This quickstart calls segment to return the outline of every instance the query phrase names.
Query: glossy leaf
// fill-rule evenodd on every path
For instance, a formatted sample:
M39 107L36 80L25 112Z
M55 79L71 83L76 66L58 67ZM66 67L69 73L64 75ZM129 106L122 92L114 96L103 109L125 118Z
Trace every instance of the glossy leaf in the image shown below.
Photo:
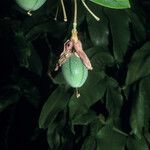
M76 89L68 86L62 74L61 68L56 73L54 70L59 55L62 51L64 42L71 38L71 33L73 25L74 13L74 0L64 0L65 9L68 21L64 22L64 17L61 0L47 0L43 7L37 11L30 17L12 1L7 0L5 1L0 1L1 5L0 14L0 43L1 47L0 64L1 71L0 76L0 149L15 149L33 149L66 150L148 150L150 143L150 69L150 42L148 42L150 38L149 8L150 6L148 0L136 1L130 0L132 6L131 9L123 9L130 7L129 0L82 0L77 0L77 28L79 41L82 41L83 49L88 56L93 66L93 70L88 72L88 76L86 82L79 88L80 98L76 98ZM101 19L97 22L89 12L90 10ZM16 0L24 3L33 4L34 0ZM39 127L44 129L37 128L37 119L39 115L40 111ZM58 7L59 7L58 15L56 21L54 18ZM79 68L80 64L72 64ZM46 0L36 0L43 3ZM70 78L70 72L65 75ZM83 1L87 4L88 8L83 3ZM72 73L76 70L72 68Z
M41 112L39 120L39 127L42 128L47 128L49 124L53 122L57 115L60 111L64 110L65 107L70 96L64 88L60 87L58 87L49 97L45 104L44 105Z
M107 85L108 85L107 89L106 98L106 106L109 112L109 116L113 118L113 119L117 119L119 117L121 108L123 103L123 98L121 94L121 91L119 87L117 82L113 79L112 78L108 78Z
M130 8L130 5L129 0L89 0L97 4L107 7L117 9L121 9Z
M82 125L86 125L93 121L97 116L95 112L89 111L88 113L81 115L77 116L73 121L73 124Z
M52 149L56 149L57 150L59 147L61 142L61 138L58 132L59 128L60 129L57 123L55 123L51 124L48 128L47 135L47 141L49 145L49 148L52 150Z
M64 34L64 33L66 30L66 25L65 23L61 23L55 22L55 21L51 19L52 20L47 20L42 22L38 24L33 26L33 27L28 30L30 31L27 31L26 38L32 40L38 35L46 33L52 34L54 37L55 38L59 38L60 36L60 35Z
M100 69L100 71L105 70L106 67L111 66L114 64L114 59L107 50L108 49L106 49L102 47L94 47L89 49L86 51L86 52L91 59L91 61L93 68L95 71L99 71Z
M140 82L140 93L143 95L144 99L144 122L145 132L148 132L149 128L150 114L150 110L149 112L150 108L149 94L150 92L150 76L149 76L145 78Z
M139 138L141 138L142 130L144 126L144 99L143 94L139 91L141 90L137 91L139 90L135 91L138 93L134 98L132 106L132 110L130 118L130 122L131 126L132 129L134 134Z
M139 87L139 88L136 93L136 97L134 97L134 98L132 106L132 110L130 118L130 122L132 129L133 133L139 138L141 138L143 130L144 126L145 127L145 131L147 131L149 127L148 121L149 123L150 119L150 115L149 111L150 109L150 105L148 93L150 92L149 86L150 82L150 78L148 77L144 79L140 82Z
M135 52L131 60L131 61L128 66L128 70L126 80L126 85L127 85L131 84L140 79L150 74L149 63L150 65L150 42L147 42L147 43L143 45L140 49Z
M130 10L127 11L127 12L130 18L132 25L135 38L138 42L144 41L144 40L146 37L146 32L144 26L144 24L137 15L137 14Z
M104 127L97 133L97 144L98 142L97 150L108 150L106 149L111 150L109 149L114 150L120 150L124 149L126 142L126 136L113 130L113 128L109 125L108 125Z
M108 39L109 34L108 21L106 17L105 17L101 7L93 5L89 5L96 14L97 16L101 18L101 20L99 21L95 21L95 19L88 13L86 17L87 19L88 28L89 32L90 38L94 46L98 46L105 47L103 46L107 47L109 42Z
M79 89L80 94L81 94L80 98L78 98L78 101L75 95L72 96L69 102L69 105L70 119L73 120L77 118L81 115L86 114L90 106L91 106L103 97L104 94L106 89L106 85L104 75L102 73L91 71L93 72L89 72L89 76L86 83L85 84L81 89Z
M118 62L122 62L125 55L128 49L130 38L130 34L129 25L130 19L126 12L123 10L113 10L107 9L105 10L110 22L110 27L112 35L113 47L113 53L115 58Z

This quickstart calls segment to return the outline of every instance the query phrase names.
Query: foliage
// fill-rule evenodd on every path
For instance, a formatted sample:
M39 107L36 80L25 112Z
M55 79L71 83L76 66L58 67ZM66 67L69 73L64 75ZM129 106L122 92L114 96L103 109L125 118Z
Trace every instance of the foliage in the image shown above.
M54 71L55 65L63 48L63 44L70 36L72 27L73 13L73 1L64 0L68 18L68 22L63 21L62 9L59 10L57 20L53 19L58 6L61 3L57 0L48 0L41 8L36 11L32 12L33 16L28 16L25 11L18 7L14 1L6 0L0 7L0 40L1 46L0 65L1 69L0 82L0 149L5 150L13 149L18 150L22 149L65 150L108 150L148 150L150 147L150 69L150 30L149 13L150 2L147 0L134 0L130 2L127 0L113 0L109 1L99 0L87 0L86 3L95 14L100 17L100 21L96 21L85 8L80 0L78 0L78 33L86 53L90 59L94 69L88 73L88 77L85 83L79 90L81 96L77 99L75 95L75 90L69 87L63 77L61 70L57 72Z
M109 1L105 0L90 0L93 2L100 5L107 7L118 9L129 8L130 6L129 0L113 0Z

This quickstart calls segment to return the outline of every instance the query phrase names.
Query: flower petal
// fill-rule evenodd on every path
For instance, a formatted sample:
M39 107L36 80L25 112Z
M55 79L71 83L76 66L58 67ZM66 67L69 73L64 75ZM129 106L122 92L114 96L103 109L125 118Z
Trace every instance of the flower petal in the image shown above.
M76 52L81 59L83 63L87 68L88 70L92 70L93 68L90 61L88 57L84 51L82 47L82 44L80 40L76 41L78 42L74 42L74 47L76 51Z

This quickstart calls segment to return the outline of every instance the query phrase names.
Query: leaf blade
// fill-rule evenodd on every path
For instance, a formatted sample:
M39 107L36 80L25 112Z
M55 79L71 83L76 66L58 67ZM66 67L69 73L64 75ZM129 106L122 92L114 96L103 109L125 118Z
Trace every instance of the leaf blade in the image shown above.
M139 49L135 52L131 60L131 61L128 66L128 70L126 80L126 85L129 85L142 78L145 77L150 74L149 63L150 65L150 42L145 43L140 49Z
M62 87L58 87L50 96L44 105L41 112L39 120L39 127L42 128L47 128L49 124L53 122L59 112L63 110L65 107L69 98L70 98L70 94L66 92L64 88Z
M89 0L91 1L102 6L104 6L110 8L117 9L121 9L130 8L130 5L129 0Z

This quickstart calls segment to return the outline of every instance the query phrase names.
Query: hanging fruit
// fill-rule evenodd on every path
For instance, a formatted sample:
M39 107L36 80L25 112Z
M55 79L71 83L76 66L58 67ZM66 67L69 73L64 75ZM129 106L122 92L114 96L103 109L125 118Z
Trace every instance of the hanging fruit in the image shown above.
M82 62L82 60L74 54L72 54L68 60L62 65L62 72L64 77L66 81L71 87L78 88L82 86L85 82L88 76L88 71L87 69Z
M57 71L62 65L62 69L63 75L66 81L71 87L76 88L76 96L77 98L80 97L80 92L79 94L78 88L82 86L85 82L88 76L88 70L92 70L93 68L88 57L84 51L82 47L82 44L80 40L78 39L77 30L73 29L71 39L64 43L64 48L62 53L61 54L57 64L56 63L55 71Z
M85 52L84 52L81 41L78 39L77 24L77 0L74 0L74 17L72 33L71 38L64 43L64 48L62 53L61 54L57 64L56 63L55 71L57 71L62 65L62 72L64 77L66 81L71 87L76 88L76 94L77 98L80 97L80 92L79 94L78 88L82 86L85 82L88 76L88 70L92 70L93 68L89 59ZM94 18L98 21L99 19L88 7L85 3L84 0L81 0L86 9L87 9ZM63 0L61 0L63 8L64 13L65 11L65 8L63 2ZM55 20L57 20L57 18L58 10L56 14ZM66 16L66 13L65 13L64 18L68 18ZM65 22L65 19L64 20Z
M88 70L92 70L93 69L89 59L85 52L84 51L82 47L82 43L81 42L78 38L77 31L73 29L71 39L64 43L64 49L60 56L60 57L57 64L56 65L55 71L57 71L62 65L62 69L63 75L68 84L72 87L77 88L81 87L85 82L87 78L88 74Z
M18 5L23 9L27 11L34 11L40 8L46 1L47 0L15 0Z

